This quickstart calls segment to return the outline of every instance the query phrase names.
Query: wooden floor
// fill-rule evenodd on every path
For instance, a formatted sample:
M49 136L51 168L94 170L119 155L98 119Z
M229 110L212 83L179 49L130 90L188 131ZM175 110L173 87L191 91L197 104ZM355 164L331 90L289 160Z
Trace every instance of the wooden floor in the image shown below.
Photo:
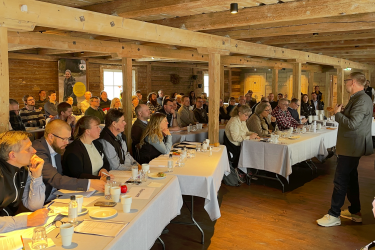
M372 204L375 194L375 176L374 165L375 156L361 157L359 171L363 223L356 223L342 218L342 225L330 228L321 227L316 224L316 220L326 214L329 208L333 187L333 180L336 158L332 157L323 164L316 163L319 172L312 177L311 170L304 166L293 166L293 173L290 178L290 185L287 191L282 194L280 184L276 181L261 179L254 181L249 187L245 184L239 187L230 187L222 184L219 193L219 199L222 217L215 222L211 222L203 206L204 200L200 198L195 198L195 218L205 231L205 245L200 244L200 233L196 227L174 224L168 225L169 233L161 236L168 250L173 249L183 250L188 249L207 249L211 250L222 249L250 250L277 249L329 249L352 250L359 249L375 239L375 221L372 211ZM182 210L182 214L175 219L182 221L189 221L187 209L185 205ZM162 249L161 244L157 241L151 250ZM347 200L342 210L348 208Z

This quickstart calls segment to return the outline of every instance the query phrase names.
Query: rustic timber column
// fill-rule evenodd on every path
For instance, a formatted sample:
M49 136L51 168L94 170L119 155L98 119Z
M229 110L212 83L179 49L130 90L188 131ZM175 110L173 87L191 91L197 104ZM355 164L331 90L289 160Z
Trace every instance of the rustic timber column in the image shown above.
M8 130L9 128L8 123L9 125L9 78L8 45L8 41L7 28L3 27L0 27L0 82L1 86L0 101L0 133Z
M233 96L232 95L232 72L231 68L229 68L228 77L228 89L229 97ZM224 103L225 102L229 100L224 101L223 99Z
M331 79L332 79L330 74L327 71L326 75L325 88L325 94L323 95L324 99L323 100L324 104L325 112L324 112L327 117L328 115L329 111L325 108L329 107L332 107L332 96L331 98L332 93L331 92L332 88L332 84L333 84Z
M311 98L311 94L314 90L314 71L309 71L308 87L308 94L307 92L309 99Z
M148 95L152 90L152 83L151 79L152 73L151 74L152 70L152 66L151 63L148 63L147 65L146 76L146 80L147 88L146 99Z
M337 69L337 104L343 104L344 88L345 87L344 80L344 69L340 67L335 68Z
M124 133L125 133L127 139L127 143L128 151L131 151L131 138L132 116L132 101L131 103L132 97L132 59L130 58L122 58L122 62L123 84L123 95L122 102L124 114L126 125Z
M224 66L222 63L220 66L220 97L224 102L224 92L225 94L224 87Z
M278 69L277 67L272 69L272 93L273 93L275 97L277 97L278 91L278 79L279 67ZM271 101L275 101L273 100L268 100Z
M221 69L220 60L220 54L210 53L209 56L209 99L210 97L209 104L209 114L208 133L208 137L211 143L219 143L219 115L220 99L219 101L220 95L220 78L221 74L220 69Z
M293 87L292 98L295 98L300 99L301 89L301 63L298 62L294 64L293 69Z

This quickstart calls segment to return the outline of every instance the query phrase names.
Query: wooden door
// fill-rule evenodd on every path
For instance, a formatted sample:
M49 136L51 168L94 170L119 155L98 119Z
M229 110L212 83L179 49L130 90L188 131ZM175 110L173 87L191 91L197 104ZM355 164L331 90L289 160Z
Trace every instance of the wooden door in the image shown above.
M260 101L261 97L264 96L265 96L265 88L264 86L265 78L266 77L261 74L245 74L245 82L244 95L249 91L247 90L252 90L253 92L252 98L256 98L257 101Z

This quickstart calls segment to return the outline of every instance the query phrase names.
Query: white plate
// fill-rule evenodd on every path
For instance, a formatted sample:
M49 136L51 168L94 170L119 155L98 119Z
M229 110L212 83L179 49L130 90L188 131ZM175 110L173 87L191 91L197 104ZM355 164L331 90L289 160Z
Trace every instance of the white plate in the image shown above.
M166 178L166 174L164 177L158 177L157 174L159 173L154 172L156 173L149 173L148 176L149 178L154 179L165 179Z
M97 208L99 209L94 209L89 211L90 218L91 217L97 219L106 219L114 217L116 214L117 216L117 210L112 208Z
M68 216L68 207L63 207L65 209L61 209L63 208L61 207L56 207L54 210L56 209L61 215ZM82 207L82 209L80 213L78 213L78 216L86 214L89 211L88 208L84 207Z
M295 140L300 138L300 136L290 136L292 137L288 137L288 139Z

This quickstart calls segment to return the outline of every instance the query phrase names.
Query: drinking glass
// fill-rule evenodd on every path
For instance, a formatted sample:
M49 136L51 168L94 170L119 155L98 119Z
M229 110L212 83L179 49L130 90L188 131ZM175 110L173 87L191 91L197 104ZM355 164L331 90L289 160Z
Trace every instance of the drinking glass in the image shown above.
M195 158L195 156L196 150L192 149L191 148L190 153L191 158Z
M201 144L197 144L196 149L197 152L201 152Z
M138 177L138 167L137 165L133 165L132 168L132 177L133 181L137 181Z
M186 157L180 156L178 160L177 161L177 166L180 167L184 167L185 165L185 159L184 158Z
M45 227L36 227L34 230L32 240L32 248L35 249L44 249L48 247L48 241Z

